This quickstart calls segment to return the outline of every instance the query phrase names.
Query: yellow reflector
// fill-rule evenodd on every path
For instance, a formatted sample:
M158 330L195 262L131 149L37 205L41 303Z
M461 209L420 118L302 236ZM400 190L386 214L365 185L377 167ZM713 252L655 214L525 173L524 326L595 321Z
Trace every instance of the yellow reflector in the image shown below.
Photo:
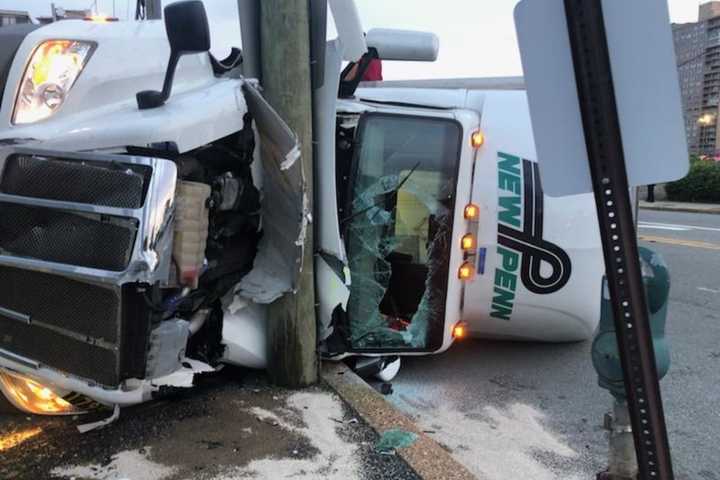
M462 339L466 337L467 333L467 325L463 322L458 322L453 328L452 336L456 339Z
M474 204L468 204L465 208L464 213L465 219L470 220L476 220L479 216L480 211L478 206Z
M466 234L462 239L461 243L462 249L467 251L475 249L476 245L475 237L471 234Z
M471 279L474 275L475 271L474 272L474 267L471 263L467 262L460 267L458 275L461 280L467 280Z
M484 144L485 140L484 134L480 131L477 131L471 135L471 143L474 149L475 148L479 148Z

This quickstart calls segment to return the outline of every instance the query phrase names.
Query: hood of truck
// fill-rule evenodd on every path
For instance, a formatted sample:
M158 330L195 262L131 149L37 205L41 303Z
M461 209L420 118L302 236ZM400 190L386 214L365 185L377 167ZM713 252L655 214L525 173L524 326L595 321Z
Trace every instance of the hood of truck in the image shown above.
M57 22L35 30L26 35L18 47L7 74L0 106L0 143L27 143L29 139L43 147L76 150L109 149L131 145L145 145L162 142L176 142L179 151L186 151L242 128L242 116L246 111L239 80L219 79L214 76L208 53L182 56L177 70L171 98L164 107L140 112L137 107L136 94L141 90L161 90L167 66L170 50L164 26L161 21L97 23L77 20ZM93 42L96 47L62 105L50 118L33 123L14 126L12 117L18 93L28 61L37 47L47 40L69 40ZM205 116L211 112L222 121L210 122Z

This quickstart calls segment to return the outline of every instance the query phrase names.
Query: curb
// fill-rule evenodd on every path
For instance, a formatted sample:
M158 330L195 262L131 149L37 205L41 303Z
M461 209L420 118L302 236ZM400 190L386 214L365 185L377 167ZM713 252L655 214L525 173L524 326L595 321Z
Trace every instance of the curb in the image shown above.
M426 480L478 480L463 465L458 462L442 447L419 429L413 421L391 404L381 395L351 370L343 362L333 363L328 362L323 365L321 376L330 387L372 428L380 434L391 429L401 429L415 434L419 437L412 446L398 450L397 454L421 477Z
M657 205L641 203L639 208L643 210L663 211L670 212L695 213L702 214L713 214L720 215L720 206L716 207L710 207L700 208L689 205Z

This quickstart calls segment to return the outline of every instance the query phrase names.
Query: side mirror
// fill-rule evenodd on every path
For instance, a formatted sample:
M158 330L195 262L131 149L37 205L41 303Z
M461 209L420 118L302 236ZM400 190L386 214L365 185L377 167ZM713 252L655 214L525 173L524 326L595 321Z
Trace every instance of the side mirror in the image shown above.
M180 57L186 54L202 53L210 50L210 36L208 20L203 3L199 0L185 0L168 5L164 10L166 31L171 50L169 62L162 91L142 91L136 95L138 108L142 110L156 108L162 106L170 96L175 73Z

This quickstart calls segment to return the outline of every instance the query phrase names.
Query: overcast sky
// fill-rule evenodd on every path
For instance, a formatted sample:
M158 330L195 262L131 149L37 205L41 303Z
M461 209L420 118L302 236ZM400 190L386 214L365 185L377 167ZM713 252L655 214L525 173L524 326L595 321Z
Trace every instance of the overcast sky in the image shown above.
M439 36L441 45L439 61L433 64L385 62L384 69L386 79L404 78L474 77L522 75L512 13L517 0L370 0L356 0L362 16L365 28L384 27L433 31ZM204 0L212 26L214 48L220 50L239 36L236 0ZM697 20L698 5L705 2L699 0L668 0L672 22L687 22ZM0 0L0 8L27 10L33 15L50 15L50 0ZM96 0L101 13L114 14L122 19L134 14L135 0ZM57 5L67 8L87 8L93 4L93 0L54 0Z

